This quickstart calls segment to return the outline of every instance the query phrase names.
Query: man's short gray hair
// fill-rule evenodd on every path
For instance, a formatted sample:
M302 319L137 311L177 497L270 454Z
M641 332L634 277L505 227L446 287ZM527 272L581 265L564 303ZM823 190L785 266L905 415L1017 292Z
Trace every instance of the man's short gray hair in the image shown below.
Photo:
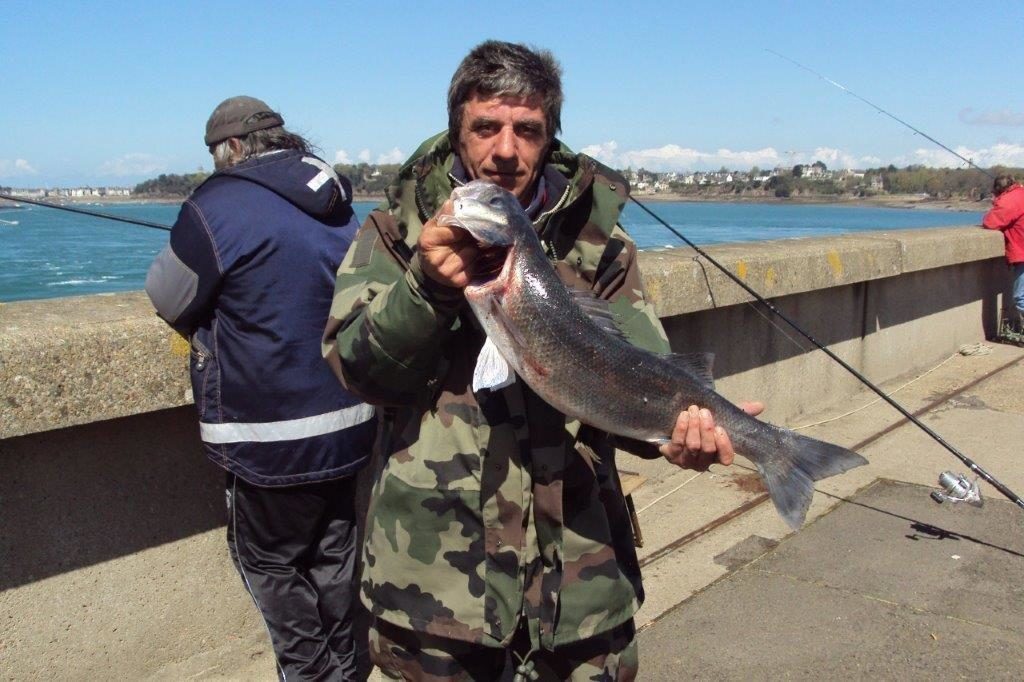
M561 131L560 114L563 98L560 66L550 51L530 48L524 45L492 40L488 40L473 48L460 64L452 78L448 93L449 137L453 146L458 145L464 105L474 95L486 98L502 96L527 97L541 96L549 139Z
M220 169L236 165L248 159L263 153L271 151L295 149L307 153L313 153L313 145L303 137L286 130L282 125L253 132L239 138L228 138L213 146L210 151L214 159L215 168ZM229 143L233 139L239 140L241 147L240 152L236 154Z

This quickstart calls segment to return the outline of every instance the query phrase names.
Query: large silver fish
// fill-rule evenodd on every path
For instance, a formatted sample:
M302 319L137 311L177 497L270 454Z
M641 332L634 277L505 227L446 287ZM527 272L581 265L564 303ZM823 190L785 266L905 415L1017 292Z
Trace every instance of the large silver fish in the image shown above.
M453 191L453 215L442 218L443 223L465 228L484 249L472 281L464 293L487 336L507 363L539 396L563 413L606 432L654 443L668 442L679 412L692 405L709 408L718 424L726 429L737 451L755 464L781 517L794 529L802 524L813 493L813 482L867 463L858 453L754 419L714 391L708 354L658 355L629 344L611 323L611 315L603 301L572 293L558 278L527 215L512 194L486 181L474 181Z

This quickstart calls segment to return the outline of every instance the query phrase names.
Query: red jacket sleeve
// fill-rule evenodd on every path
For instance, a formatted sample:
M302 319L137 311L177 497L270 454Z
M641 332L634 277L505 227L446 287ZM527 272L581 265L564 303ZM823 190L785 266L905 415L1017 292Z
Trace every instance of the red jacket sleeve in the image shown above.
M1014 202L1010 201L1009 192L1008 192L994 199L993 206L984 216L982 222L982 226L988 229L1005 230L1009 228L1021 215L1021 207Z

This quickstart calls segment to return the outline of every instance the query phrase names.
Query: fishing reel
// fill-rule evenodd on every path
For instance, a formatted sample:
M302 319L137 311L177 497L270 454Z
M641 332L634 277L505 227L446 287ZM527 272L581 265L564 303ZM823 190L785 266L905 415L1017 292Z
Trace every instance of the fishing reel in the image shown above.
M954 503L964 502L980 508L983 504L977 478L971 483L964 474L955 474L949 470L940 474L938 481L941 490L931 491L930 496L934 501L941 504L946 501Z

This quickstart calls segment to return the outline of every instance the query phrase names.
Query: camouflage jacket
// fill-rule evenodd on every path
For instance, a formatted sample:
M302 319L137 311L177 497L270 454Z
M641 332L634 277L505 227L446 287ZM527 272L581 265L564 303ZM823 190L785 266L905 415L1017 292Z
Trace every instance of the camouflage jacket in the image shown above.
M472 392L470 379L484 338L460 290L440 286L423 275L415 248L423 222L433 215L459 181L451 172L456 159L444 133L425 142L401 170L384 204L368 216L339 270L331 314L324 340L324 354L347 388L382 408L378 445L382 459L367 518L362 597L375 616L401 627L490 646L507 645L521 616L527 616L534 645L551 649L607 630L631 618L642 600L639 568L615 468L612 438L567 419L518 381L498 391ZM633 343L658 352L669 351L663 329L643 294L634 244L616 222L629 192L625 180L587 156L574 154L556 141L547 159L548 200L535 224L559 275L568 286L591 290L609 301L619 326ZM577 448L597 453L598 458L582 457Z

